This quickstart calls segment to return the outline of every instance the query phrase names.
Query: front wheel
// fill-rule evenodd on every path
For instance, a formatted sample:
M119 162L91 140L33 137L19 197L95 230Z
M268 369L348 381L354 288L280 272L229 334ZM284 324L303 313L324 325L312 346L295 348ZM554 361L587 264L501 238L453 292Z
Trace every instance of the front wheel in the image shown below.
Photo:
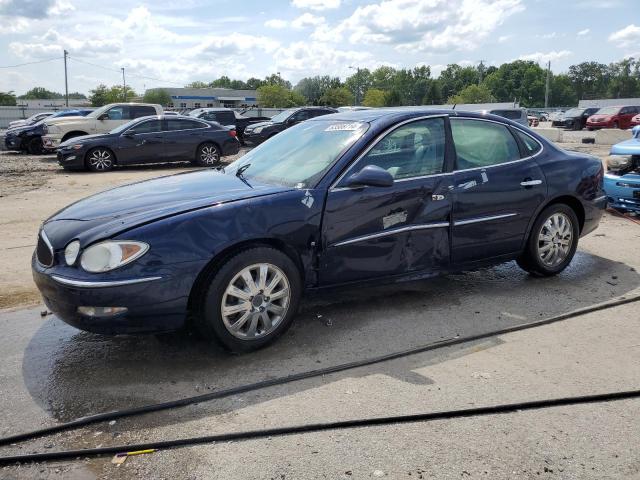
M221 156L218 148L215 144L211 143L206 143L201 145L198 149L196 156L196 163L201 166L210 167L219 165Z
M43 153L43 148L41 139L38 137L39 138L34 138L30 140L27 147L28 151L31 155L39 155Z
M86 167L91 171L96 172L103 172L111 170L114 164L114 157L112 152L108 149L99 147L93 149L88 152L85 162Z
M550 276L558 274L568 266L572 259L577 248L579 233L578 219L573 209L564 204L553 204L542 211L533 226L524 252L517 260L518 265L526 271L535 276Z
M295 264L288 255L276 249L268 247L255 247L243 251L228 259L207 281L209 285L200 301L200 307L196 317L196 326L207 337L217 341L230 351L239 353L252 351L263 347L272 342L286 331L290 326L296 313L301 293L301 285L300 274Z

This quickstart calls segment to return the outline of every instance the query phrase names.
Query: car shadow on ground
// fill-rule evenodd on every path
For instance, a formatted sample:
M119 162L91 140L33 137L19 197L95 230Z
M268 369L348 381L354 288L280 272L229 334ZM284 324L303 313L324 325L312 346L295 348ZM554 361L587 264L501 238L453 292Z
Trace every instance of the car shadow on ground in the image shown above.
M640 275L627 265L579 251L571 266L557 277L542 279L530 277L512 262L497 267L410 283L334 291L306 299L292 328L275 344L258 352L242 355L229 355L187 331L171 335L106 337L78 331L52 316L46 320L31 340L24 354L23 367L24 382L33 400L60 422L91 414L175 399L398 351L440 340L470 335L537 320L622 296L640 285ZM501 343L499 338L427 353L243 395L241 403L230 399L208 402L195 409L179 409L121 422L129 429L165 425L235 410L346 378L382 374L415 384L428 384L432 381L413 370Z

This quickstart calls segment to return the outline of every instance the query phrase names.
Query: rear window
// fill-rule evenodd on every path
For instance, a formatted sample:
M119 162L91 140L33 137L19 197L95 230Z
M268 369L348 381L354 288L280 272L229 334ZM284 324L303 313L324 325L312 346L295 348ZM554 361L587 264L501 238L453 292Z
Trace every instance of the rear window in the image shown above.
M146 116L156 115L156 111L154 107L148 106L130 106L130 118L133 119L141 117Z

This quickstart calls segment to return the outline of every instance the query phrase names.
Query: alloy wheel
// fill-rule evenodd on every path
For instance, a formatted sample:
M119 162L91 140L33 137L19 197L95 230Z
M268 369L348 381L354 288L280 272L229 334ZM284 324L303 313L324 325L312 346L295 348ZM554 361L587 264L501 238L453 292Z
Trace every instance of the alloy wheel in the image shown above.
M569 217L563 213L555 212L544 223L538 235L538 245L537 250L540 261L545 265L549 267L555 267L564 261L570 253L573 242L573 226Z
M94 170L100 171L103 170L107 170L111 168L113 164L112 154L108 151L103 149L95 149L91 154L88 159L90 167Z
M261 263L248 266L235 275L228 285L222 297L221 308L221 316L226 329L235 337L245 340L250 340L263 337L274 331L281 323L286 315L289 306L291 294L289 282L283 271L274 265L267 263Z
M219 152L215 146L211 145L204 145L201 150L200 156L202 163L207 164L211 164L213 165L218 163L220 158Z

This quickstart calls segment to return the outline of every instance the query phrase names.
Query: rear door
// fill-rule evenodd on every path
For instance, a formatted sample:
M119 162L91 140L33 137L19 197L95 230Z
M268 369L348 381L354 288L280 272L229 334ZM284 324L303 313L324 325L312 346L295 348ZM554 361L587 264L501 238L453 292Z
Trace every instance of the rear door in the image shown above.
M210 126L205 123L194 119L172 118L166 118L166 131L164 135L165 158L170 161L187 160L191 160L195 158L196 150L202 139L203 132Z
M501 123L488 120L457 117L451 119L452 136L456 153L456 163L452 191L453 197L452 255L454 263L461 264L514 253L521 250L525 234L533 214L546 197L546 182L542 171L533 158L543 148L536 140L519 130L510 128Z
M322 286L417 271L436 270L449 263L449 235L451 206L449 192L452 175L444 173L446 145L446 116L412 120L400 125L379 140L354 163L328 193L322 224L322 239L323 251L320 262L320 279ZM392 187L345 187L347 177L369 165L376 165L390 172L395 179Z
M121 134L118 140L118 151L116 155L120 164L151 163L165 160L164 149L163 128L162 121L158 119L151 119L138 123Z

